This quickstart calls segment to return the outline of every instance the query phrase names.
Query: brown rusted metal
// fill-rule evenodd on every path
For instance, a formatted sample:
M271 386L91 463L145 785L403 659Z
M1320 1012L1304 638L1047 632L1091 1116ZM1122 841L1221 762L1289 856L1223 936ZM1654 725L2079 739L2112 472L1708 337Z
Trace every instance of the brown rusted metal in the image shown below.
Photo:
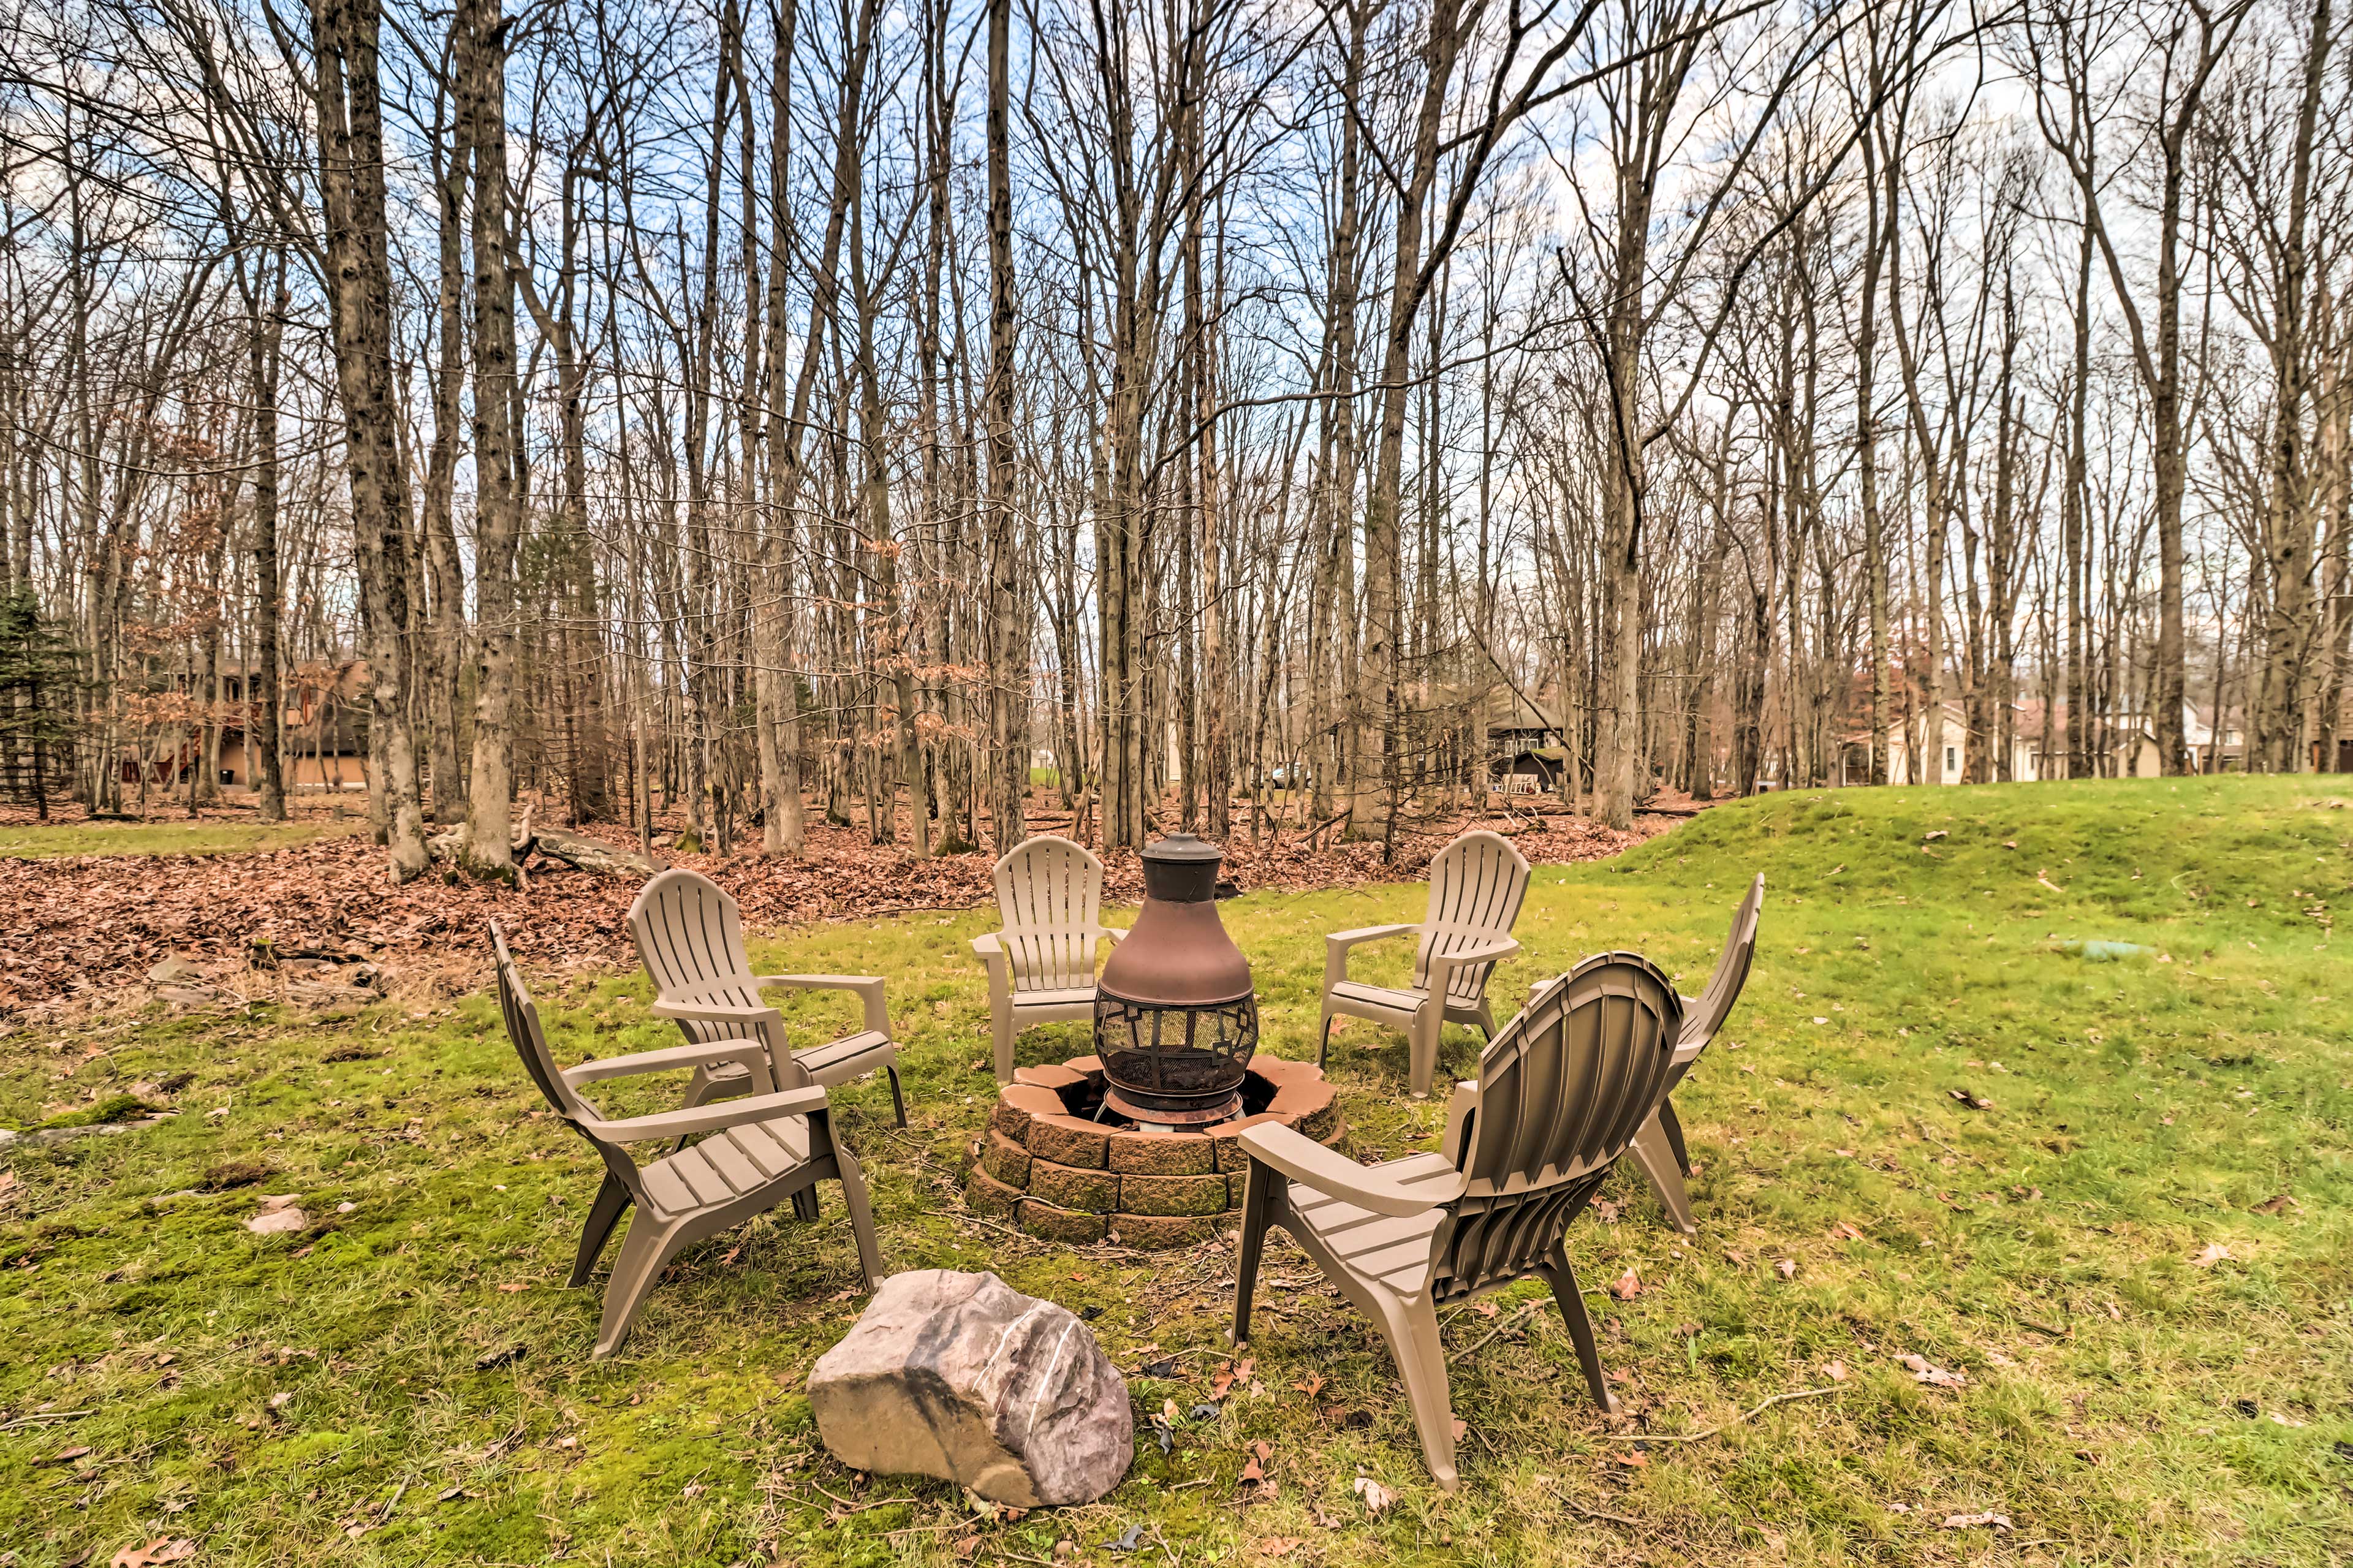
M1223 929L1213 899L1222 850L1193 836L1179 834L1151 845L1143 853L1145 897L1134 925L1106 963L1097 988L1094 1031L1107 1081L1106 1108L1136 1120L1173 1125L1198 1125L1239 1114L1240 1088L1258 1037L1258 1021L1249 963Z

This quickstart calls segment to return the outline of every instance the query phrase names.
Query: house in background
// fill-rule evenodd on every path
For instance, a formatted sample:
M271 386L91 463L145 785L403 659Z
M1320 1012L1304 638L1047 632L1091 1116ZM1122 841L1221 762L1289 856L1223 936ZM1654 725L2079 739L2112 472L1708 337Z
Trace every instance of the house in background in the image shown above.
M364 660L353 660L337 667L309 668L290 673L284 684L283 736L286 785L289 789L363 790L366 788L368 669ZM259 785L259 758L245 730L247 672L237 671L223 676L221 700L237 710L222 724L218 782L226 787L253 788Z
M1567 765L1565 729L1551 706L1542 700L1521 696L1505 688L1493 693L1487 707L1486 759L1490 793L1531 796L1557 791Z
M1908 728L1899 722L1887 730L1888 782L1893 785L1923 783L1958 784L1965 782L1972 742L1961 704L1945 701L1932 721ZM1839 784L1843 787L1868 784L1871 762L1869 731L1846 737L1841 745ZM2010 777L2022 782L2038 778L2036 749L2023 724L2014 724L2016 732L2010 745ZM1926 728L1926 747L1919 746ZM1924 750L1926 754L1915 758L1915 750Z
M2239 773L2245 768L2245 737L2239 713L2225 709L2219 726L2193 703L2185 702L2182 710L2185 747L2190 773ZM2103 777L2157 777L2164 773L2163 759L2150 715L2128 711L2094 721L2105 726L2109 760ZM2041 776L2055 779L2068 777L2068 758L2065 740L2066 705L2057 704L2050 721L2054 742L2048 755L2041 750L2042 721L2038 706L2032 726ZM2030 727L2022 719L2019 730L2025 734Z
M1541 750L1524 749L1506 755L1490 755L1490 793L1528 796L1556 793L1567 763L1558 746Z

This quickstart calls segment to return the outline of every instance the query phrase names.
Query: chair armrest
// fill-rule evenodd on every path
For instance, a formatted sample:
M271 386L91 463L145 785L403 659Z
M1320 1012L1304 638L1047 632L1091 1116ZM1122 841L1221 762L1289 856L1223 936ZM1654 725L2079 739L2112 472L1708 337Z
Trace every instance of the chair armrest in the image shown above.
M1372 1168L1362 1166L1292 1129L1271 1122L1247 1128L1239 1135L1240 1143L1252 1159L1326 1195L1385 1215L1403 1216L1422 1214L1451 1200L1460 1190L1408 1189Z
M582 1128L598 1140L617 1143L670 1140L786 1116L819 1114L828 1109L827 1092L821 1086L805 1088L718 1102L699 1107L611 1121L590 1118L581 1119Z
M1451 994L1456 970L1497 962L1518 953L1522 949L1515 940L1501 939L1482 943L1450 953L1431 955L1427 976L1429 995L1443 1003ZM1483 997L1484 984L1482 980L1480 990Z
M1386 939L1403 934L1419 932L1421 927L1417 923L1399 923L1349 930L1326 935L1327 952L1343 951L1365 942Z
M1520 943L1511 939L1499 939L1442 954L1432 953L1430 961L1432 978L1431 989L1434 994L1446 989L1437 977L1458 968L1503 961L1522 952Z
M753 1022L776 1016L775 1009L765 1006L692 1000L658 999L649 1007L656 1016L684 1022Z
M973 952L983 960L987 976L992 1011L1009 1007L1013 985L1009 958L999 933L988 933L972 939L970 944Z
M892 1033L885 999L885 980L878 976L827 974L784 974L754 977L754 985L808 990L828 989L853 992L860 997L863 1008L863 1023L865 1029L888 1036Z
M574 1087L629 1076L732 1061L746 1067L756 1092L773 1092L774 1087L766 1046L754 1039L735 1038L685 1045L587 1062L562 1071L565 1080Z
M1098 938L1117 945L1128 932L1127 928L1114 928L1099 926L1094 929L1094 933Z
M1348 952L1355 946L1361 943L1420 931L1419 924L1401 923L1349 930L1327 935L1324 987L1327 994L1331 987L1345 980Z

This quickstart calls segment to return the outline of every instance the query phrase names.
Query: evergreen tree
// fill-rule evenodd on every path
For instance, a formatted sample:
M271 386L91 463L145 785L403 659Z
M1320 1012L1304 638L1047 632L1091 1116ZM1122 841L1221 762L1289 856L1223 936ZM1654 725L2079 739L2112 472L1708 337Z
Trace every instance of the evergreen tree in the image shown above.
M79 722L77 695L83 682L79 651L69 641L62 623L42 614L37 595L27 584L0 594L0 796L16 804L32 804L46 821L50 795L68 788Z

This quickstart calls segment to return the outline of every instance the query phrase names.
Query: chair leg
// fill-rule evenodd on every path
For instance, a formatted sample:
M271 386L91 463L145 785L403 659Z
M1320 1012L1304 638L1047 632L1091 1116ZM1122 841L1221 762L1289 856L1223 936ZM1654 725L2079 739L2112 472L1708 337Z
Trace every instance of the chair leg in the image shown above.
M1482 997L1478 1005L1479 1026L1486 1041L1492 1042L1497 1028L1491 1004Z
M1016 1035L1011 997L993 995L991 1011L994 1067L997 1080L1001 1085L1013 1081Z
M1235 1314L1231 1337L1237 1348L1248 1340L1256 1277L1262 1248L1271 1174L1267 1168L1253 1160L1248 1168L1241 1210L1235 1286Z
M602 1359L613 1353L626 1339L638 1309L683 1237L670 1226L658 1221L641 1208L632 1223L606 1289L598 1336L591 1359Z
M1679 1172L1687 1177L1692 1174L1693 1169L1683 1132L1672 1100L1662 1101L1656 1119L1673 1153Z
M796 1219L804 1223L814 1223L821 1216L816 1189L812 1186L796 1191L791 1196L790 1206Z
M1409 1090L1416 1099L1428 1098L1431 1091L1443 1023L1443 1001L1433 997L1417 1013L1409 1030Z
M1605 1411L1615 1412L1619 1404L1609 1388L1594 1333L1573 1268L1563 1256L1541 1270L1552 1289L1569 1331L1582 1369L1594 1397Z
M1317 1063L1319 1069L1324 1067L1328 1052L1329 1043L1335 1015L1328 1005L1328 997L1322 1012L1321 1028Z
M586 1281L616 1224L632 1202L628 1188L612 1174L607 1173L593 1204L581 1238L567 1287L577 1288Z
M1429 1468L1442 1489L1452 1492L1460 1482L1455 1466L1448 1373L1434 1304L1425 1296L1413 1300L1384 1303L1380 1317L1384 1333L1398 1362Z
M1685 1235L1695 1234L1696 1227L1684 1182L1655 1115L1638 1133L1626 1151L1644 1174L1665 1211L1672 1225Z
M903 1130L909 1125L900 1073L894 1064L885 1068L892 1099L897 1125Z
M873 1290L883 1273L875 1237L870 1198L860 1168L850 1152L837 1141L834 1145L834 1153L867 1289Z

